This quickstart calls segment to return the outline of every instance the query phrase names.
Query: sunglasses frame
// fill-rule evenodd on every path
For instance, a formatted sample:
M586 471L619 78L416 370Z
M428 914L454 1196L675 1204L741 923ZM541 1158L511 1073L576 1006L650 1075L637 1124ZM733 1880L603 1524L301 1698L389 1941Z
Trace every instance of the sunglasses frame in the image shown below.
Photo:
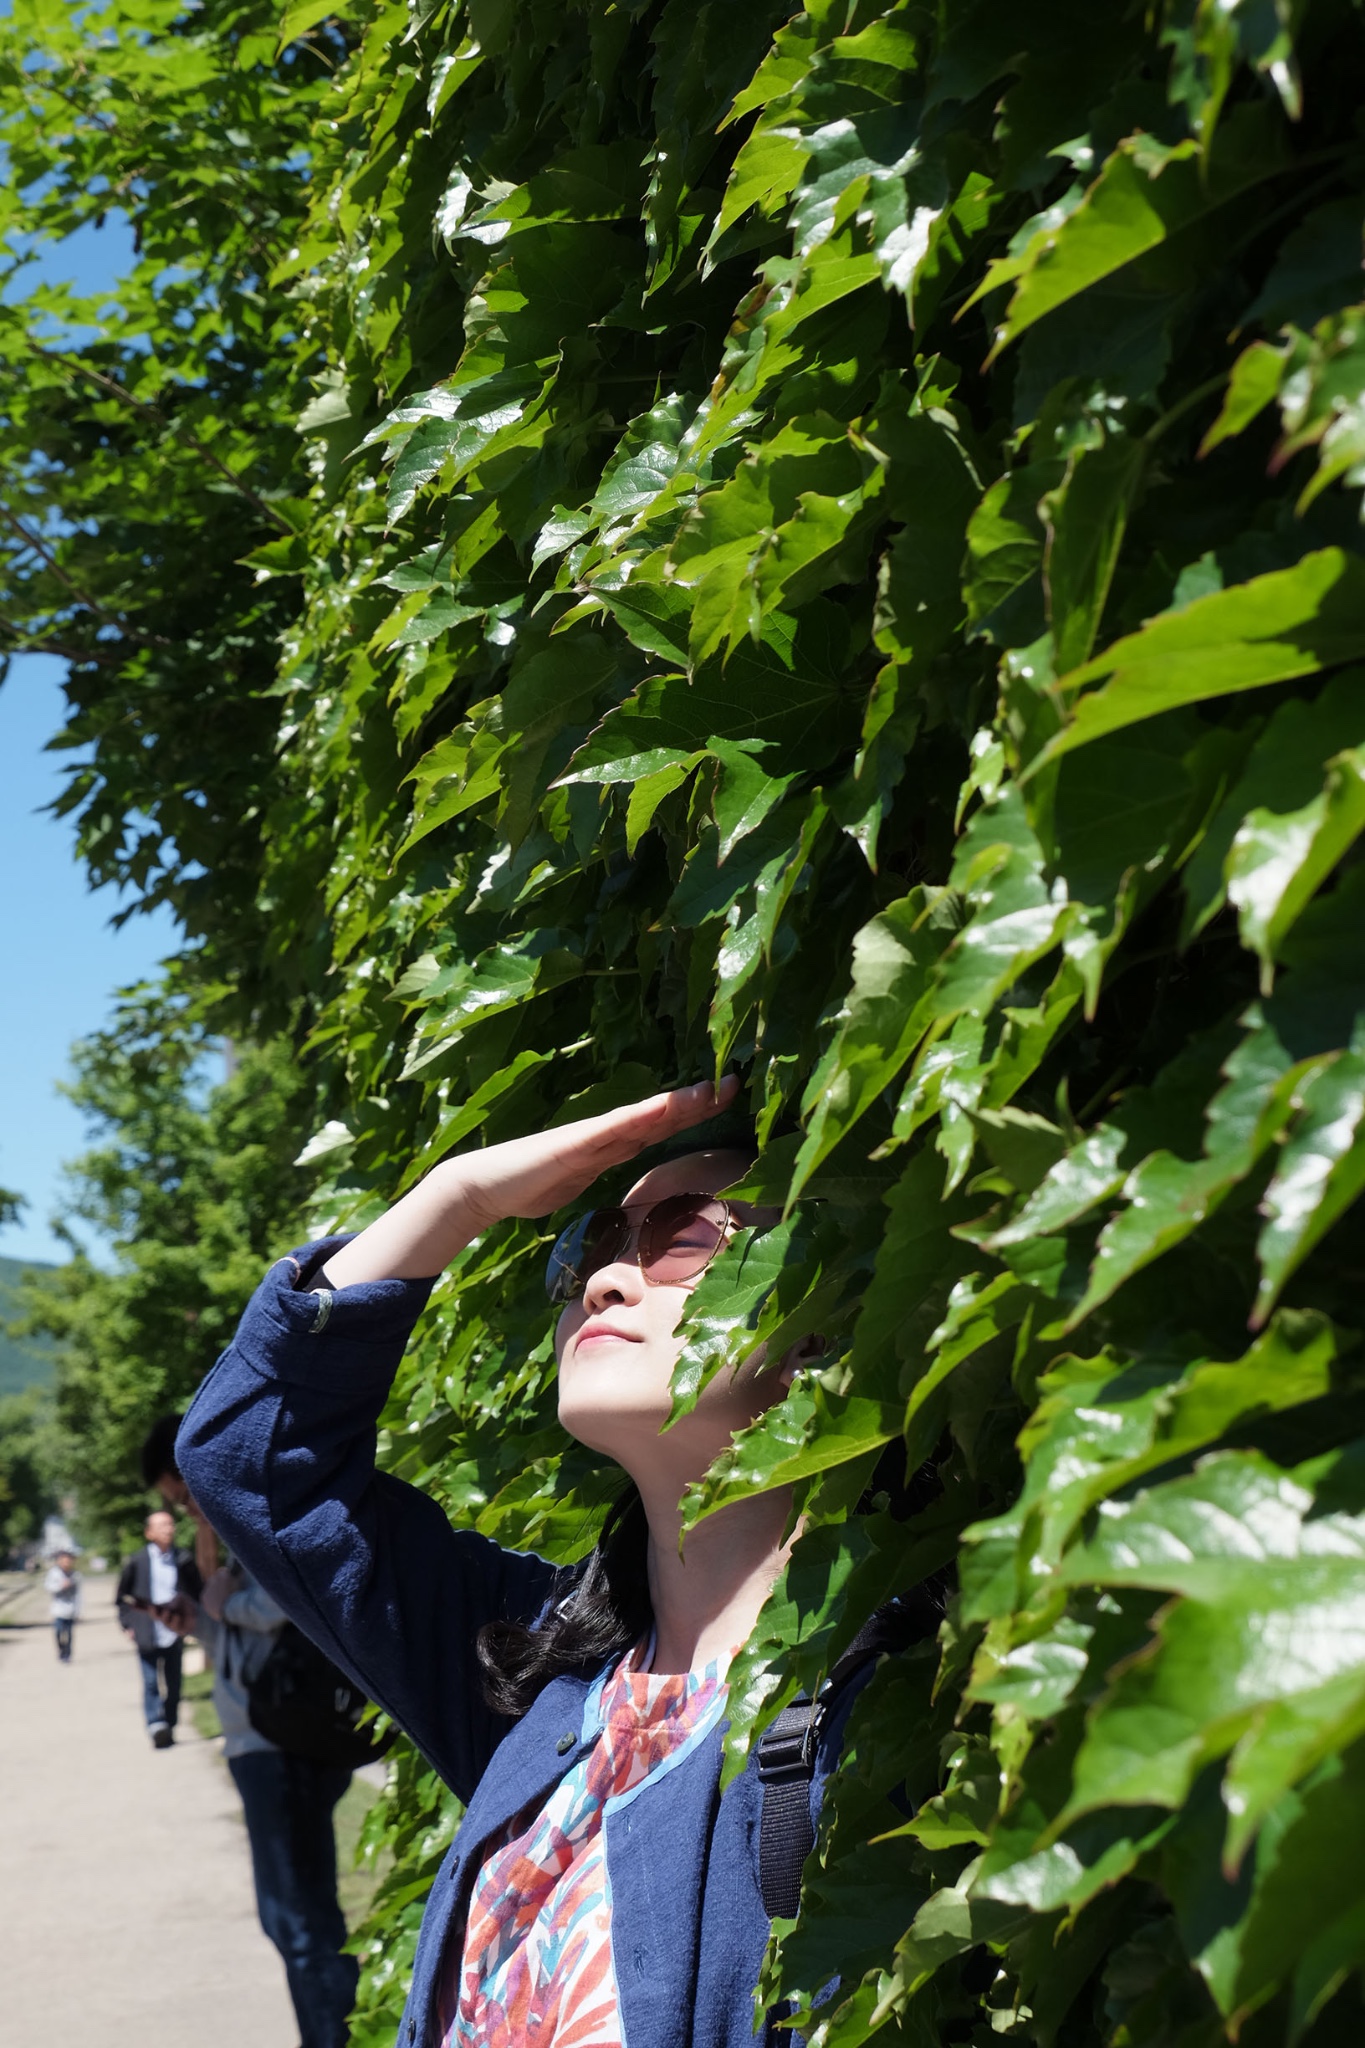
M579 1298L593 1273L620 1260L638 1264L646 1285L679 1284L680 1280L697 1278L725 1248L733 1230L744 1225L734 1206L718 1195L686 1190L651 1203L635 1226L630 1223L628 1209L615 1204L594 1208L566 1226L551 1248L544 1279L550 1303L561 1307ZM641 1253L649 1224L660 1210L682 1202L724 1211L718 1242L694 1272L679 1276L677 1282L654 1279ZM606 1256L597 1258L583 1273L564 1256L575 1236L588 1231L595 1218L618 1218L626 1228L616 1247ZM633 1250L628 1250L632 1236L635 1240Z

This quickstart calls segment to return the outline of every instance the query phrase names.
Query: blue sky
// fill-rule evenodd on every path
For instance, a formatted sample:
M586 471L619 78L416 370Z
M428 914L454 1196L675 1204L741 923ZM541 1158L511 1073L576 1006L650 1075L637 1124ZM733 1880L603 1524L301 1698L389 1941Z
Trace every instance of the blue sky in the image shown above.
M63 721L62 663L49 657L27 656L15 660L0 691L0 978L5 994L0 1010L0 1186L23 1194L28 1206L20 1223L0 1230L0 1256L46 1260L65 1256L48 1223L57 1202L61 1163L82 1151L87 1140L83 1120L56 1089L68 1069L69 1046L104 1023L114 989L145 977L176 944L175 926L167 914L134 917L118 932L108 922L120 904L112 891L91 892L75 857L72 825L43 811L63 788L62 757L43 750ZM110 286L128 261L131 247L126 225L113 217L103 229L85 229L41 258L42 272L92 290Z

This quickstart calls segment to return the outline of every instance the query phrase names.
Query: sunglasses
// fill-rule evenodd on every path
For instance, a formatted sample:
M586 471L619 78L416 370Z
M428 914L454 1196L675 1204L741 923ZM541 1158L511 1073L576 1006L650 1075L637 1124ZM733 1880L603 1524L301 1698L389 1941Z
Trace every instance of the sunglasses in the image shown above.
M675 1284L697 1277L727 1243L732 1227L742 1220L725 1200L709 1195L685 1192L652 1204L635 1227L625 1208L597 1208L568 1226L553 1246L546 1268L546 1289L551 1303L562 1304L576 1299L594 1272L627 1256L632 1237L638 1238L635 1253L646 1281L654 1285Z

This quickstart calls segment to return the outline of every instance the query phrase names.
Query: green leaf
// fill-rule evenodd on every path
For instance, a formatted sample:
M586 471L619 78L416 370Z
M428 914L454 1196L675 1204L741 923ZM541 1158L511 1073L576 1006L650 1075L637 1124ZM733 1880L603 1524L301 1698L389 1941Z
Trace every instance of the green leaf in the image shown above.
M1189 937L1199 932L1225 902L1226 864L1238 829L1253 810L1296 811L1321 796L1324 766L1332 757L1358 743L1365 728L1360 702L1362 672L1350 670L1333 678L1310 700L1294 697L1278 706L1246 754L1240 773L1210 819L1185 868L1183 878L1187 901L1184 929Z
M1295 351L1294 374L1280 392L1284 433L1274 458L1278 466L1310 446L1318 450L1317 471L1300 493L1295 509L1302 514L1331 483L1342 480L1359 485L1365 478L1365 306L1355 306L1318 324L1307 347Z
M714 664L687 682L674 676L649 678L604 717L569 763L563 781L598 780L629 781L705 750L713 738L771 744L774 750L764 763L778 776L801 767L812 752L829 746L841 707L830 679L804 663L796 673L768 658L766 648L746 673L741 649L724 673ZM604 779L596 771L608 768L614 771Z
M1070 1227L1118 1190L1126 1177L1119 1161L1128 1141L1125 1132L1101 1124L1054 1164L1011 1220L983 1240L983 1248L997 1252Z
M443 1156L486 1123L489 1111L519 1089L527 1076L561 1054L527 1049L523 1051L479 1086L454 1110L443 1114L434 1137L413 1160L399 1183L399 1193L416 1183Z
M963 1572L964 1612L979 1620L1025 1605L1061 1561L1066 1547L1091 1510L1150 1473L1218 1443L1234 1425L1321 1398L1331 1391L1337 1346L1331 1328L1318 1316L1281 1315L1242 1358L1229 1362L1199 1359L1183 1367L1162 1360L1127 1363L1109 1356L1060 1359L1039 1383L1039 1400L1019 1439L1027 1475L1019 1502L1005 1514L967 1530ZM998 1669L1013 1668L1013 1642L1006 1657L991 1643L972 1673L973 1692Z
M947 645L962 619L961 570L970 520L981 490L968 455L942 415L902 411L887 401L867 429L865 437L887 464L886 507L901 522L881 565L875 623L877 644L884 654L926 665Z
M538 433L526 421L526 399L494 400L491 393L476 389L452 415L424 418L407 438L395 462L390 478L387 509L390 525L402 520L423 487L439 476L452 486L487 455L516 441L533 446Z
M739 746L722 739L712 739L709 750L722 765L712 809L718 833L717 858L722 867L740 841L759 826L785 794L793 777L774 777L767 774L752 748Z
M1070 920L1070 911L1059 891L1049 887L1043 871L1042 851L1017 789L1010 789L996 802L977 811L959 845L951 873L951 886L964 897L969 914L947 947L935 973L934 1006L939 1024L964 1011L979 1017L1062 937Z
M1261 341L1254 343L1239 356L1233 366L1221 410L1200 445L1200 455L1207 455L1222 442L1243 432L1279 394L1289 367L1291 349Z
M558 221L589 222L617 219L638 212L644 182L638 151L627 139L563 149L527 181L468 215L461 224L461 233L487 239L480 231L504 222L513 232Z
M504 1011L524 1004L532 996L574 979L581 973L581 961L563 945L563 933L543 927L525 938L491 948L471 962L458 962L432 983L423 996L429 1011L409 1052L403 1077L413 1076L450 1051L474 1025Z
M797 129L760 123L745 141L736 156L708 247L708 256L719 238L753 206L771 215L799 182L810 152Z
M1360 1133L1365 1114L1365 1056L1351 1050L1308 1076L1297 1098L1298 1115L1261 1204L1267 1220L1256 1245L1262 1276L1253 1316L1256 1322L1263 1320L1294 1271L1365 1187L1365 1140Z
M1320 1058L1294 1063L1273 1028L1253 1009L1247 1016L1248 1034L1224 1063L1225 1083L1208 1104L1204 1157L1191 1161L1161 1147L1147 1154L1125 1179L1121 1192L1126 1204L1101 1231L1086 1290L1067 1321L1072 1329L1138 1271L1185 1238L1222 1204L1231 1190L1247 1176L1277 1136L1296 1097L1323 1063Z
M412 823L399 851L406 852L444 824L495 795L500 787L500 762L506 745L492 717L486 723L475 719L424 756L410 777L415 787Z
M760 640L766 616L795 597L850 578L842 550L856 547L855 522L865 499L881 491L882 475L853 443L843 422L817 412L789 421L747 458L729 484L701 495L669 552L672 575L694 592L688 652L694 665L718 653L727 658L743 639Z
M1315 1689L1259 1708L1230 1756L1222 1789L1229 1816L1224 1856L1230 1874L1235 1874L1247 1849L1278 1800L1328 1756L1348 1746L1365 1733L1365 1673L1349 1673Z
M885 1199L888 1218L877 1252L872 1278L863 1294L849 1357L851 1383L857 1390L886 1399L907 1393L922 1365L924 1344L943 1311L950 1288L970 1263L971 1253L951 1233L975 1205L962 1194L944 1198L942 1165L927 1148L916 1155Z
M1072 899L1087 906L1087 913L1066 939L1067 953L1085 977L1089 1010L1093 1013L1104 968L1135 916L1155 894L1203 824L1209 801L1223 780L1225 750L1222 733L1210 734L1195 716L1178 710L1146 725L1141 732L1110 736L1061 766L1053 801L1054 861Z
M789 1485L860 1458L891 1440L901 1432L900 1408L858 1395L828 1392L818 1380L808 1384L796 1383L786 1397L736 1435L731 1446L721 1452L702 1479L689 1483L682 1498L684 1527L692 1526L735 1501Z
M963 585L971 628L1003 646L1026 646L1036 639L1043 628L1042 570L1045 547L1042 507L1047 497L1062 481L1064 466L1060 460L1042 460L1008 472L988 489L966 530L968 572Z
M794 1197L822 1161L869 1108L910 1057L928 1019L920 1012L947 935L927 924L923 892L914 891L870 922L854 939L852 981L837 1034L807 1087L804 1104L808 1112L807 1130L793 1175L791 1192Z
M1262 987L1268 994L1281 941L1307 903L1365 827L1365 748L1341 753L1328 763L1327 781L1320 795L1300 810L1283 814L1259 807L1249 813L1236 834L1227 862L1227 893L1238 910L1241 939L1262 961Z
M1199 5L1175 13L1164 28L1163 41L1173 47L1171 97L1184 102L1207 148L1212 139L1230 87L1240 65L1247 62L1269 77L1288 115L1297 120L1302 110L1301 88L1295 57L1295 33L1302 10L1295 0L1273 0L1272 6L1260 7L1236 0L1227 5L1210 5L1201 0Z
M1129 515L1146 467L1147 452L1144 444L1114 433L1097 448L1073 455L1062 483L1043 500L1043 515L1050 531L1045 560L1049 614L1054 635L1056 664L1062 671L1082 664L1090 654L1109 592Z
M298 0L298 4L287 9L280 20L279 31L279 44L282 49L303 36L332 12L331 0Z
M1105 686L1080 694L1063 729L1032 763L1029 772L1098 738L1179 705L1201 703L1228 694L1315 673L1365 654L1365 562L1334 547L1307 555L1295 568L1270 573L1195 601L1182 610L1158 618L1059 680L1056 690L1069 695L1107 676Z
M1172 1806L1182 1800L1202 1763L1225 1754L1246 1731L1259 1707L1297 1697L1350 1674L1365 1678L1365 1611L1360 1588L1360 1556L1365 1553L1365 1522L1350 1513L1313 1514L1314 1495L1303 1482L1251 1454L1224 1453L1206 1460L1197 1472L1122 1503L1102 1503L1095 1535L1068 1555L1061 1572L1071 1583L1158 1588L1181 1596L1163 1611L1153 1652L1120 1673L1091 1720L1076 1760L1072 1792L1058 1829L1078 1814L1113 1803Z
M1004 320L994 333L997 351L1057 307L1172 238L1253 185L1277 174L1284 164L1277 131L1256 107L1245 107L1221 129L1212 160L1205 169L1196 144L1184 141L1168 149L1148 134L1125 137L1077 205L1059 224L1041 226L1020 252L992 263L975 295L978 299L1007 282L1015 286Z
M762 1230L750 1228L737 1234L726 1257L710 1265L689 1297L683 1325L685 1341L671 1379L672 1401L668 1427L692 1411L703 1388L722 1370L735 1371L754 1350L759 1339L756 1334L763 1307L779 1280L801 1220L793 1217L774 1228Z
M1365 1957L1365 1909L1352 1826L1365 1783L1365 1747L1358 1741L1327 1759L1267 1816L1258 1841L1251 1882L1219 1887L1203 1856L1192 1854L1189 1873L1177 1866L1170 1879L1185 1935L1221 2011L1234 2019L1264 2003L1278 1985L1288 1984L1286 2033L1296 2040Z
M652 823L659 806L672 791L683 784L702 755L686 755L681 761L668 761L644 774L638 774L639 758L634 763L637 772L630 778L633 782L626 818L626 845L628 854L633 857L641 839Z

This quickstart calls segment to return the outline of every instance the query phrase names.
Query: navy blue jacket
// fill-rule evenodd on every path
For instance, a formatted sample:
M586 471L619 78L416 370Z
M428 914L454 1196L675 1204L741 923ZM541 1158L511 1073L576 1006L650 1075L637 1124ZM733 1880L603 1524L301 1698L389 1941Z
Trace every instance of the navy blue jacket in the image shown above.
M296 1623L396 1719L468 1808L428 1900L398 2048L435 2048L441 1978L455 1964L473 1878L514 1817L540 1804L597 1739L589 1678L556 1677L516 1724L495 1715L483 1700L474 1648L477 1631L495 1617L532 1621L565 1578L539 1557L505 1550L473 1531L456 1531L430 1496L374 1468L376 1423L407 1339L433 1282L385 1281L314 1293L310 1278L345 1239L328 1239L276 1264L253 1296L234 1340L201 1387L180 1431L176 1455L191 1491L231 1550ZM613 1906L612 1940L626 2048L755 2048L753 1993L769 1931L757 1878L761 1793L755 1763L720 1797L721 1725L637 1798L608 1803L603 1830ZM819 1732L812 1810L835 1759L853 1689Z

